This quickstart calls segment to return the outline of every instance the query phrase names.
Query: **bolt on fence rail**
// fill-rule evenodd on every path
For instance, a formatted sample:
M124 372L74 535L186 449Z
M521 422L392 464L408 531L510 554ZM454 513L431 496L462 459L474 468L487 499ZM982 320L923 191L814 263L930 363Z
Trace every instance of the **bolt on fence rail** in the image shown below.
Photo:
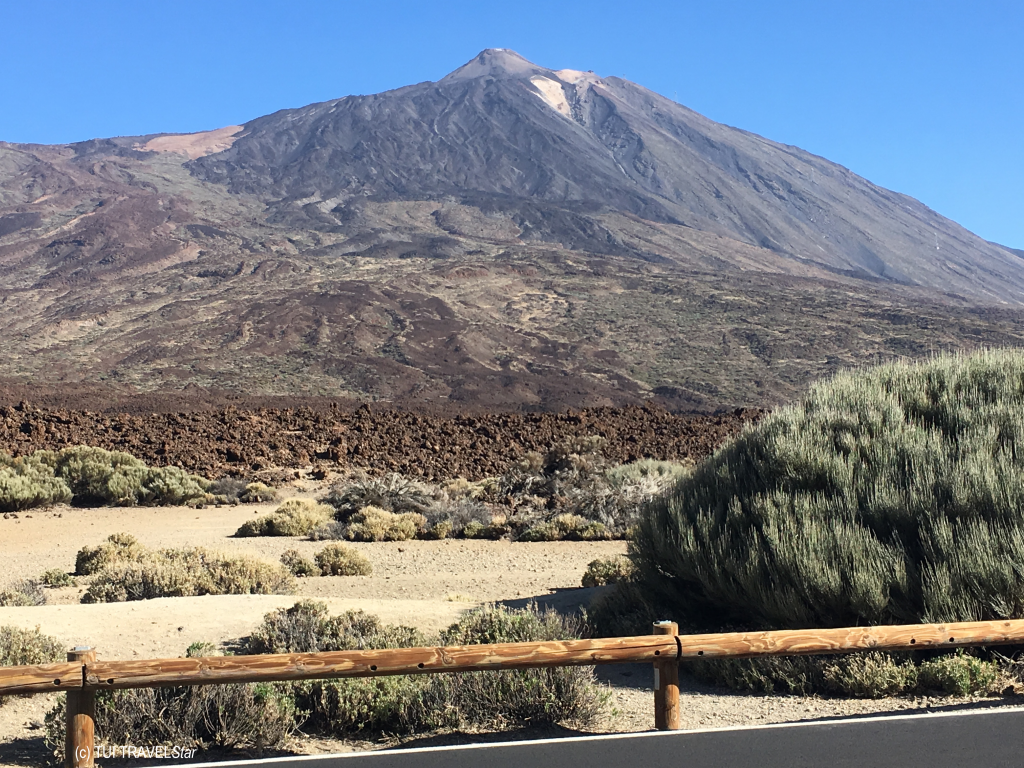
M97 690L436 673L622 663L653 662L655 669L655 720L658 730L679 729L678 663L692 657L715 658L831 654L871 650L920 650L1024 643L1024 619L981 622L680 635L674 622L656 622L653 635L618 638L316 653L100 662L94 650L80 647L68 653L68 663L0 668L0 696L58 691L68 691L66 753L67 768L93 768L95 694Z

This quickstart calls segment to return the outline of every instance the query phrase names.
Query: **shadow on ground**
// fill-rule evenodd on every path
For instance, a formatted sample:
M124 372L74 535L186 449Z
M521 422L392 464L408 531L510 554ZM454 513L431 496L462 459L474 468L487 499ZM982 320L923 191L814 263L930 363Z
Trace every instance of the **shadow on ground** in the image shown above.
M557 588L544 594L503 600L496 603L511 609L519 609L526 608L529 604L534 603L542 610L549 608L563 614L578 614L582 610L586 609L594 598L609 587L594 587L590 588Z
M31 766L35 768L49 764L53 758L45 745L43 736L28 738L19 738L0 743L0 765L21 766Z

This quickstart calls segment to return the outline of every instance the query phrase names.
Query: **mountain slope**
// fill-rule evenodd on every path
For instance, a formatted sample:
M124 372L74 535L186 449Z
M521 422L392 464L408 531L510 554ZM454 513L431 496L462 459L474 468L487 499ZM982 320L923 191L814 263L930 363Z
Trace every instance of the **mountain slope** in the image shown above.
M0 383L40 388L87 384L141 392L206 387L258 395L321 395L386 400L405 405L449 402L486 408L536 408L631 403L654 397L683 411L774 404L796 396L808 381L844 366L953 348L1024 344L1024 259L1007 248L987 243L907 197L888 192L821 158L718 124L627 81L574 71L542 69L507 51L487 51L440 81L315 105L200 134L122 137L62 146L0 145Z
M626 254L629 248L601 246L573 235L564 218L591 219L594 211L621 210L657 222L673 223L726 236L840 273L1019 303L1024 297L1024 270L1017 256L974 235L908 197L879 188L843 168L801 150L715 123L632 82L569 70L554 71L535 66L511 51L490 50L436 83L425 83L371 96L353 96L253 120L229 149L194 161L191 167L196 176L269 201L283 219L302 226L345 226L348 207L365 196L380 200L453 198L487 212L506 211L532 238ZM548 213L521 208L522 199L545 201Z

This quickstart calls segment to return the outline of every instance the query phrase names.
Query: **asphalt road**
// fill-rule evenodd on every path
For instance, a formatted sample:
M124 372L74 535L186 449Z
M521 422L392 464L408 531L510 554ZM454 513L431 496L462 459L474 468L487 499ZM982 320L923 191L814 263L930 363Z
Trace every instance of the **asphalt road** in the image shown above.
M1024 767L1024 709L1010 708L992 711L878 717L795 724L666 733L627 734L370 752L339 755L206 764L212 766L300 766L304 768L550 768L582 765L588 768L638 768L642 766L678 766L688 768L918 768L962 768L967 765L987 768Z

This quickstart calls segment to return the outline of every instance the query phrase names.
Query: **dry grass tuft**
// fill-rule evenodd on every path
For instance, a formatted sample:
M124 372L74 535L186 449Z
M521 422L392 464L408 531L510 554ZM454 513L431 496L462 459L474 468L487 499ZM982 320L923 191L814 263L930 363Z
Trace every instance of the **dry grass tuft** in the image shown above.
M0 592L0 607L28 607L42 605L46 603L45 594L37 581L25 579L15 583L6 589Z
M278 507L273 513L244 523L238 530L235 535L239 537L280 536L304 536L326 524L333 517L334 510L330 506L305 499L289 499Z
M627 557L619 555L612 557L595 559L589 563L581 581L582 587L597 587L624 581L632 577L634 573L633 565Z
M148 550L127 537L120 542L128 544L119 550L115 547L107 550L113 553L98 561L89 557L99 549L84 548L79 554L79 561L89 564L89 573L95 574L82 599L82 603L119 602L165 597L215 594L289 594L294 591L294 582L290 574L280 566L245 556L227 556L201 548ZM118 551L125 553L126 557L117 557Z
M320 574L324 576L367 576L372 574L372 566L369 560L355 549L339 543L327 546L315 555L315 562Z
M425 530L427 523L426 516L415 512L395 513L368 505L352 516L345 532L346 538L353 541L402 541L412 539Z

